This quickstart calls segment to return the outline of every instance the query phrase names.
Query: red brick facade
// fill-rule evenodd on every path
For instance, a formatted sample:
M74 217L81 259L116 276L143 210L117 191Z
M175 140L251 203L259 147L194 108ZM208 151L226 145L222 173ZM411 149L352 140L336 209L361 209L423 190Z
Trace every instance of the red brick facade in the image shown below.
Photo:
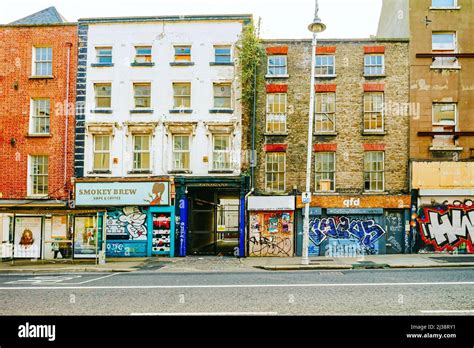
M27 197L28 155L49 155L48 176L48 197L62 199L69 198L70 180L73 174L74 128L74 113L77 60L77 27L73 25L53 25L49 26L0 26L0 199L19 199ZM50 135L38 137L29 136L30 102L32 98L50 98ZM31 78L33 47L42 46L52 47L52 78ZM69 51L69 103L67 157L64 152L66 125L65 111L67 88L68 49ZM66 165L66 177L63 175Z

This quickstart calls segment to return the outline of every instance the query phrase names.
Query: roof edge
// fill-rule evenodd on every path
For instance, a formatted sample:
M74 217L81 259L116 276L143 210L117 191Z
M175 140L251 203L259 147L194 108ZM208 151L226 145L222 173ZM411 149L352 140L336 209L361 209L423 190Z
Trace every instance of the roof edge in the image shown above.
M153 22L160 21L158 22L167 21L171 22L184 21L204 21L215 20L238 21L243 21L248 22L253 20L253 14L236 14L234 15L182 15L160 16L147 16L125 17L106 17L84 18L77 19L79 24L113 23L134 22Z

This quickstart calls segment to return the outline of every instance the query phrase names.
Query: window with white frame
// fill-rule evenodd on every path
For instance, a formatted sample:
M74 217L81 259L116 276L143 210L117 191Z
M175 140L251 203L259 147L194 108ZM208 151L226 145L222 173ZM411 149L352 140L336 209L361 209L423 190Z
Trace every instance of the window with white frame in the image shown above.
M365 191L384 191L384 151L368 151L364 153L364 187Z
M218 63L231 63L231 46L229 45L220 45L218 46L214 46L214 50L215 58L214 56L215 61L213 62Z
M150 156L151 158L150 150L150 146L151 136L148 134L138 134L140 135L135 134L133 137L133 170L138 171L147 171L151 169L150 162Z
M95 107L98 108L110 108L111 106L111 83L95 83L94 85L95 97Z
M213 85L214 101L214 108L225 109L231 109L231 96L232 94L231 83L214 83Z
M40 155L29 155L30 163L30 184L29 186L31 195L48 195L48 156Z
M175 62L191 62L191 46L174 46L175 54L174 56Z
M316 93L316 97L315 100L316 104L315 109L315 131L319 133L330 132L335 132L335 116L336 100L334 92L329 92L327 93Z
M152 47L150 46L135 46L135 60L134 58L135 63L151 63L152 61Z
M110 170L110 145L111 135L93 135L93 171L106 171Z
M435 8L453 8L457 6L457 0L432 0L432 7Z
M101 64L111 64L112 62L112 47L108 46L109 47L97 47L95 48L96 52L96 63Z
M433 125L450 126L455 126L457 118L456 115L457 107L456 103L433 103Z
M456 44L456 32L432 32L432 49L433 53L455 53L457 49ZM433 66L438 67L450 67L457 66L458 61L456 57L435 57L433 62Z
M366 54L364 57L364 75L368 76L373 75L383 75L384 73L384 55L382 54Z
M333 55L317 55L316 58L315 75L320 76L330 76L335 75L335 56Z
M36 76L52 76L52 47L34 47L34 62L33 66L34 66L33 74Z
M151 83L135 83L133 84L134 94L134 107L138 109L141 108L150 108L151 106Z
M271 133L285 133L287 130L286 122L287 118L287 93L267 93L266 114L266 132Z
M174 103L174 108L180 109L185 108L190 108L191 106L191 83L173 83Z
M217 135L217 134L213 136L213 170L227 170L231 169L231 136L226 134L224 135Z
M363 123L364 127L364 131L369 132L382 132L384 128L383 115L383 104L384 96L383 92L366 92L364 95L364 118Z
M322 191L326 192L335 190L335 152L316 152L315 159L315 173L316 191Z
M268 56L267 73L268 75L273 76L280 76L287 75L287 56L285 55L274 55L272 56Z
M173 137L173 142L172 165L172 170L190 170L190 134L174 134Z
M31 112L30 133L35 134L49 134L50 130L50 98L46 98L42 99L31 99Z
M281 192L285 191L286 162L286 152L266 152L265 173L266 181L265 185L266 191L271 192Z

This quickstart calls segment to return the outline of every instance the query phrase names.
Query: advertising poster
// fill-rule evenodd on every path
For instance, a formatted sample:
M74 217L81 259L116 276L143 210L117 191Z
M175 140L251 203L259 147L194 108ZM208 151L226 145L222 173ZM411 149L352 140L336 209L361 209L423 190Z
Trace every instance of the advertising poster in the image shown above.
M41 217L17 217L15 221L15 232L14 255L15 258L40 258L41 254L41 241L42 219Z
M250 256L278 256L285 257L292 256L294 252L293 242L294 236L294 217L292 211L277 211L273 212L259 211L250 213L250 221L249 252Z
M75 217L74 232L74 258L96 258L97 249L96 245L97 241L97 235L95 227L95 217Z

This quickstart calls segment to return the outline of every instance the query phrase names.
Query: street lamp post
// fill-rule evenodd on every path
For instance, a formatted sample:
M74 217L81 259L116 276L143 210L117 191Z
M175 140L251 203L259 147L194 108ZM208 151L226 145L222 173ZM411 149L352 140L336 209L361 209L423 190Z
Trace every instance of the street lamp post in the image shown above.
M316 57L317 33L323 32L326 28L326 27L318 16L318 12L319 8L318 4L318 0L315 0L315 14L313 22L307 27L313 34L311 52L311 71L310 94L309 116L308 131L307 165L306 170L306 192L309 193L311 189L310 185L311 183L311 162L312 148L313 126L315 99L315 69ZM301 264L305 265L309 264L308 252L309 240L309 210L310 202L307 200L305 204L305 211L303 229L303 247Z

